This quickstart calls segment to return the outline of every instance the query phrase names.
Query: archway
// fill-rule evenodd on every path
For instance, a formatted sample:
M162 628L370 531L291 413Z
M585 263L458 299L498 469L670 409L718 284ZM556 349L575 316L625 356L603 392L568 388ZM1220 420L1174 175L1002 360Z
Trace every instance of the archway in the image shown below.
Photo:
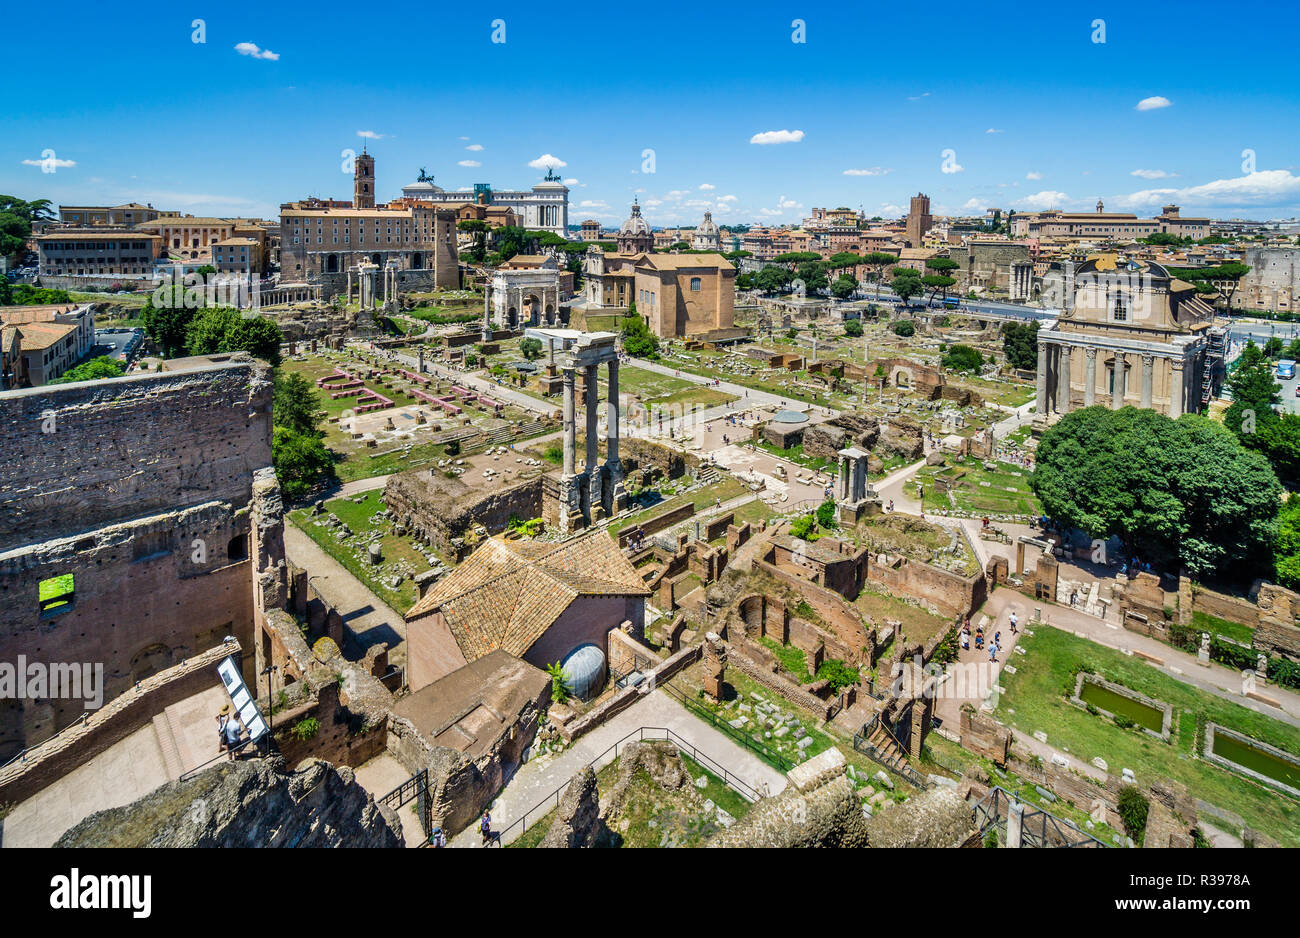
M331 273L337 273L339 269L339 264L338 255L334 254L327 255L326 266L326 272Z
M133 683L141 681L171 666L171 650L165 645L160 643L148 646L135 654L131 661L131 679Z
M507 328L514 331L518 326L518 312L515 307L511 306L508 310L507 315Z
M413 269L423 269L423 256L421 252L414 252L411 256L411 265Z

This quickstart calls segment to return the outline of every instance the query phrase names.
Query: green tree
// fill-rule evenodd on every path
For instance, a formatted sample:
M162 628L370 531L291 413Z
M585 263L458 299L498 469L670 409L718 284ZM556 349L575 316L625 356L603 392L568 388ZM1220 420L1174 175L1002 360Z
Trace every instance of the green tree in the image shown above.
M818 506L816 513L816 521L819 527L826 529L832 529L837 527L838 508L834 499L828 499Z
M532 337L527 337L522 339L519 346L521 355L527 360L532 361L540 358L543 352L543 347L542 343L539 339Z
M757 288L768 294L783 290L793 281L793 276L789 270L778 266L768 265L758 271L755 277L755 284Z
M163 357L172 358L185 353L187 346L186 331L203 302L199 291L188 290L182 283L160 286L148 298L141 312L141 317L145 330Z
M1280 510L1278 536L1274 553L1275 573L1276 582L1283 587L1294 590L1300 589L1300 497L1291 495Z
M321 437L297 432L283 426L275 426L273 430L272 453L273 466L285 497L294 500L306 496L324 479L329 478L333 473L333 458Z
M125 373L125 367L118 361L108 356L100 356L83 362L49 383L56 384L105 379L119 377Z
M910 320L897 320L892 323L890 327L894 334L900 337L908 338L915 335L915 324Z
M245 351L274 365L280 364L281 329L271 319L260 316L245 317L232 307L209 307L197 312L186 328L186 346L190 355L206 355Z
M977 372L982 368L984 361L983 355L972 346L961 344L954 344L947 349L942 357L942 365L950 370L968 372Z
M644 321L636 311L635 304L632 304L623 319L621 330L624 349L629 356L653 359L658 357L658 337L651 332Z
M1150 410L1127 407L1117 411L1095 406L1069 413L1042 436L1031 484L1047 515L1098 539L1119 535L1127 548L1168 568L1186 567L1192 577L1203 579L1216 573L1248 578L1266 561L1274 538L1281 488L1266 458L1242 446L1233 432L1204 417L1188 413L1175 421Z
M853 277L847 274L842 274L831 284L830 289L833 296L837 299L844 300L850 298L858 288L859 284Z
M846 336L854 338L861 337L864 332L863 325L859 319L851 319L844 322L844 331Z
M1015 368L1027 370L1037 370L1037 338L1040 324L1036 321L1027 323L1009 322L1004 324L1001 331L1004 351L1008 364Z
M919 273L911 268L897 267L893 270L894 275L890 285L893 292L903 301L905 305L909 303L910 299L923 293L925 288Z
M1284 347L1283 341L1280 337L1272 336L1265 343L1263 347L1264 355L1268 358L1274 360L1280 358Z
M557 661L546 666L547 672L551 679L551 698L553 703L564 703L571 695L571 690L568 684L561 662Z
M277 369L273 383L273 425L287 428L299 434L311 435L320 434L320 403L317 390L302 374L287 373Z

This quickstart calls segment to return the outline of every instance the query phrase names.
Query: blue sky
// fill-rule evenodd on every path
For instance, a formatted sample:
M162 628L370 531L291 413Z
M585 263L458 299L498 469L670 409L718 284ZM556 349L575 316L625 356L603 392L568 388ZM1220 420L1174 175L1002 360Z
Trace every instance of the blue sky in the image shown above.
M1100 196L1109 209L1149 213L1174 200L1188 213L1261 218L1300 216L1300 165L1294 57L1300 10L1282 5L1064 3L1032 5L934 2L916 8L816 3L687 4L356 4L320 0L312 5L158 5L142 20L120 16L97 4L23 5L6 13L8 35L40 38L7 44L12 94L0 116L0 192L72 205L140 201L196 214L275 216L280 202L310 195L351 198L342 151L366 145L376 157L379 198L392 198L425 167L449 190L487 181L502 189L539 182L549 161L571 185L571 220L621 221L636 194L652 224L694 223L708 207L719 222L796 222L813 206L861 206L870 214L899 215L917 190L930 194L935 213L973 213L987 208L1090 208ZM204 20L204 43L192 42L194 19ZM494 20L504 21L504 42L493 42ZM1105 21L1105 43L1093 42L1098 19ZM653 172L644 172L646 150L653 150Z

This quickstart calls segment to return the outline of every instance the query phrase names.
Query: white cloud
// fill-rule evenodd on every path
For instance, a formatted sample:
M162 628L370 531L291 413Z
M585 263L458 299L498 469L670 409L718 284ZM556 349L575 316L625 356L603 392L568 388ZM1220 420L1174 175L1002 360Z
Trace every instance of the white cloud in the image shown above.
M252 57L258 59L276 61L280 58L280 54L272 52L268 49L264 50L259 48L255 43L247 42L242 42L235 45L234 48L239 54Z
M1172 102L1167 98L1162 96L1153 96L1142 99L1135 107L1135 110L1144 111L1163 108L1171 106Z
M986 130L986 134L1000 134L1004 132L1003 130L994 128L990 128Z
M357 130L357 136L368 139L381 139L386 135L378 133L371 130Z
M891 216L903 214L906 210L900 206L890 203L882 203L879 214L883 216Z
M52 157L48 159L25 159L21 161L23 165L45 168L55 169L76 167L77 163L73 160L66 160Z
M1042 172L1036 171L1032 171L1027 173L1025 178L1028 180L1039 180L1043 179L1044 175Z
M737 201L737 196L730 194L718 198L718 202L732 202Z
M562 168L567 166L566 162L548 153L547 153L529 162L528 166L535 169Z
M982 210L985 204L975 198L972 198L962 205L963 210L972 211Z
M870 167L872 168L854 169L845 169L842 174L848 176L880 176L892 172L892 169L879 167Z
M575 186L580 185L578 178L567 178L563 180L563 184L567 186Z
M711 191L717 187L712 184L705 183L698 186L699 190L706 191Z
M466 150L471 151L481 151L485 148L480 144L472 144L465 147Z
M593 209L609 209L610 207L608 203L602 200L584 200L579 202L578 208Z
M792 131L783 129L781 130L767 131L754 134L750 139L751 144L767 145L800 142L804 137L804 133L801 129Z
M458 139L464 141L464 140L468 140L471 138L468 136L459 136Z
M1066 193L1050 190L1044 190L1037 193L1023 197L1015 203L1016 207L1034 210L1043 210L1058 207L1070 200Z
M479 167L482 165L481 162L473 160L462 160L458 161L458 165L464 167Z
M1175 202L1185 205L1224 207L1264 207L1293 206L1300 202L1300 177L1294 176L1287 170L1268 170L1233 178L1215 180L1202 185L1179 188L1163 188L1144 190L1113 198L1114 202L1123 207L1135 209Z
M665 194L664 198L670 201L678 201L688 194L689 194L687 190L671 190Z
M919 95L913 96L909 96L907 100L914 101L919 100L926 97L930 96L931 93L927 91Z
M646 199L642 204L648 207L657 207L663 205L663 201L658 199Z
M964 171L964 167L954 160L950 161L946 160L941 164L941 172L945 174L955 174Z
M1177 174L1168 173L1162 170L1138 169L1131 172L1132 176L1150 180L1168 178L1174 178Z

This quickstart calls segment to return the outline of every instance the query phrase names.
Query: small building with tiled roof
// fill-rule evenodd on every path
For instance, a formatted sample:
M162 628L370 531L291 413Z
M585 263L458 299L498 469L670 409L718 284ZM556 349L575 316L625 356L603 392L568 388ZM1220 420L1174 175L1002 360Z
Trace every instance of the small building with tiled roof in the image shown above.
M640 575L604 531L597 531L559 543L510 538L504 535L488 539L454 571L429 589L406 614L408 637L408 682L413 692L499 648L540 668L563 660L580 645L594 644L607 654L607 633L629 620L637 637L643 632L645 598L650 594Z

